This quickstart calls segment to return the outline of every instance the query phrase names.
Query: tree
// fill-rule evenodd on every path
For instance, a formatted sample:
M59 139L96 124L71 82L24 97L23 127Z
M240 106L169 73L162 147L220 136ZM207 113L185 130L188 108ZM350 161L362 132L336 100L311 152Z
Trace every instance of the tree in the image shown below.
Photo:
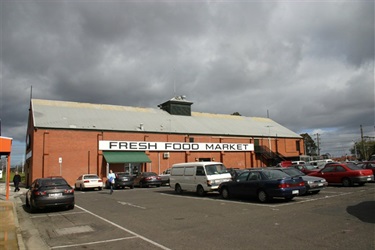
M361 140L363 141L355 142L354 146L350 150L351 153L356 156L357 159L362 160L364 161L369 159L371 156L371 155L375 154L375 141L371 140Z
M233 115L240 116L242 115L238 112L235 112L230 115Z
M306 155L310 155L312 156L317 155L317 147L314 140L311 137L308 133L300 134L301 137L302 135L304 142L306 151Z

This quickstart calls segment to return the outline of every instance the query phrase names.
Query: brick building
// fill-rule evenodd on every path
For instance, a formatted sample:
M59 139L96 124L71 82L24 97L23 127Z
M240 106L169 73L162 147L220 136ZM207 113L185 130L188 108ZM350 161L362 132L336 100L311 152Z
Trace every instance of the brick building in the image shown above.
M28 186L36 178L41 177L62 175L72 186L78 176L85 173L94 173L104 178L109 170L130 172L151 171L159 173L179 162L202 161L221 161L228 167L237 168L252 168L273 165L283 160L297 160L304 152L304 146L302 137L268 118L250 117L231 115L191 112L192 103L181 97L176 97L161 104L156 108L148 108L69 102L48 100L32 99L30 104L26 142L26 158L25 165L26 181Z

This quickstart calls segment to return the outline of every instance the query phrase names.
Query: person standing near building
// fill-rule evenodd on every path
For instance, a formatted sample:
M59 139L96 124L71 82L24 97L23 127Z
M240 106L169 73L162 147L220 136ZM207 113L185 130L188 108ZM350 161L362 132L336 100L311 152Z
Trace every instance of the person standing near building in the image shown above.
M20 181L21 183L21 177L18 172L19 171L16 171L14 177L13 176L13 181L15 189L14 192L20 191L19 186Z
M107 177L110 187L111 191L110 189L110 194L114 193L113 192L114 185L116 176L113 172L114 171L110 170L108 175Z

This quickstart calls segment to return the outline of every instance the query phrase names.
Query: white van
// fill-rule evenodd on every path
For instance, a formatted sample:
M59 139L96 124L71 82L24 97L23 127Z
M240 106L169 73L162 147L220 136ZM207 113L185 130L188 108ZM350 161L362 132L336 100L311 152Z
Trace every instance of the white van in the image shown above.
M184 191L197 192L198 195L203 196L207 192L218 191L219 184L223 182L231 181L231 176L224 165L220 162L190 162L188 163L184 163L174 164L171 169L170 176L170 187L174 189L176 193L181 193Z

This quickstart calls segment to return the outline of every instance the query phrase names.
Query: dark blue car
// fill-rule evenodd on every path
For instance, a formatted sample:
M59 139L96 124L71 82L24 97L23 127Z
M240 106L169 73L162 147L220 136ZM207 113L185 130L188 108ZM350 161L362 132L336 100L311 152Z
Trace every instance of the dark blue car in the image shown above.
M257 197L260 202L266 202L276 197L284 198L289 201L298 195L306 193L305 181L300 177L291 177L285 173L274 169L251 169L251 170L241 173L235 180L222 183L219 187L219 192L224 199L228 199L232 197L242 197L246 198L251 197Z

